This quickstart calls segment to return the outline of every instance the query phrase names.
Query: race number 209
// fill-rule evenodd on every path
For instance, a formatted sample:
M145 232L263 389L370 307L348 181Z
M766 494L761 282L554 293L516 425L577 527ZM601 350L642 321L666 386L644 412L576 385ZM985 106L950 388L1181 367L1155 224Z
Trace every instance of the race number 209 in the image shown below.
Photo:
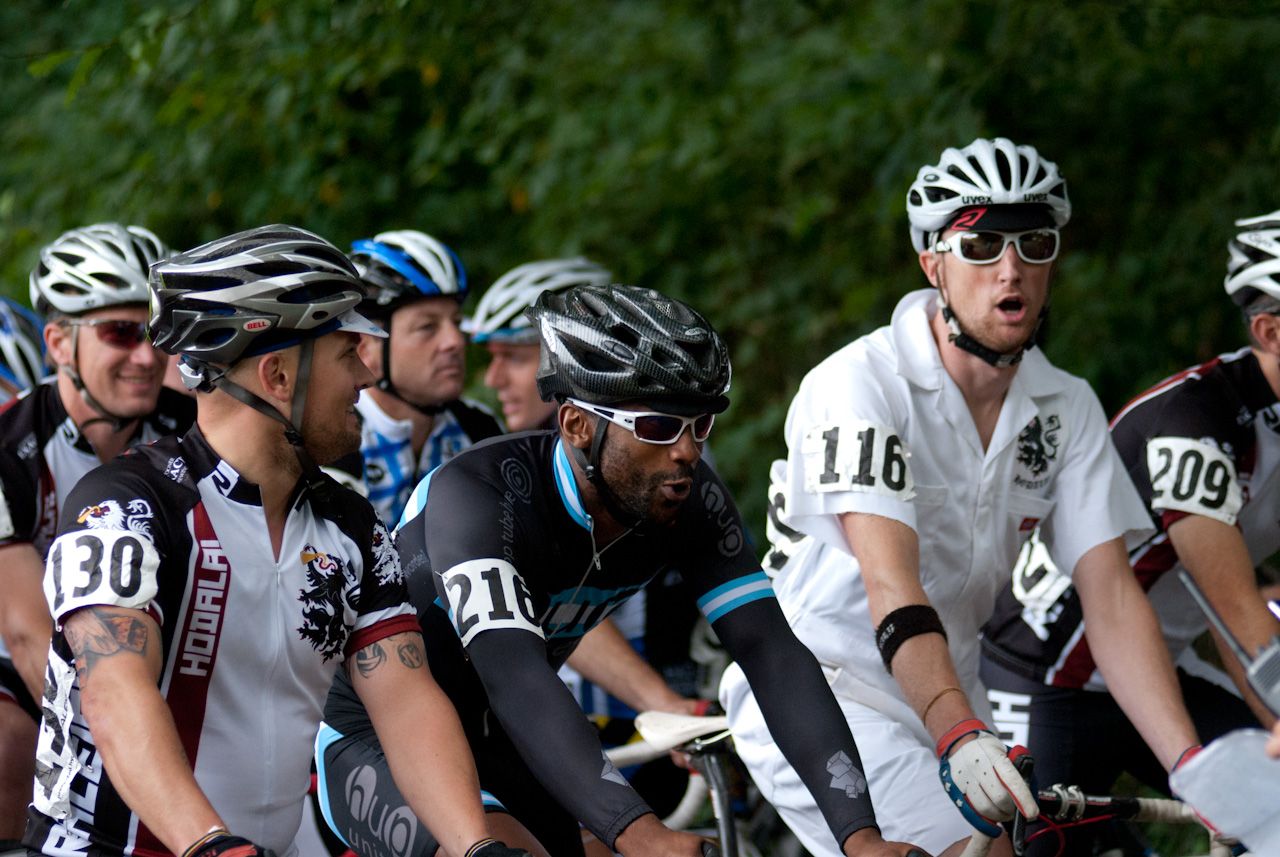
M1234 462L1225 452L1211 444L1180 437L1157 437L1149 441L1147 447L1147 465L1152 487L1151 505L1153 509L1174 510L1211 517L1233 526L1243 503L1242 492L1236 477Z

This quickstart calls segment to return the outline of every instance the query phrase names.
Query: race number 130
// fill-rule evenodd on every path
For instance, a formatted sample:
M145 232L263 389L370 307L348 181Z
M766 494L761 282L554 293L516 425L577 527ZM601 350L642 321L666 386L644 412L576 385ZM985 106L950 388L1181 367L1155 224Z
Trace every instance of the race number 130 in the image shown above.
M883 494L902 500L910 499L913 494L913 482L907 462L909 455L900 437L892 428L863 421L814 426L803 437L801 452L804 460L805 490L812 493L855 491Z

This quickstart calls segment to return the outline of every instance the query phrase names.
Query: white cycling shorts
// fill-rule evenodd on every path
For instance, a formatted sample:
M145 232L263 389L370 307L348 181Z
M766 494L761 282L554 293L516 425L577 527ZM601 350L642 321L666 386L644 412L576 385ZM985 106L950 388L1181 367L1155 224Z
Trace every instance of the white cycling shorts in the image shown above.
M855 737L868 781L877 821L886 840L908 842L937 855L956 842L969 838L973 829L949 800L939 778L939 764L927 736L920 727L909 728L881 712L841 695L836 681L835 696ZM772 740L755 699L739 667L735 663L725 672L719 695L727 713L737 751L760 790L814 857L842 857L831 831L808 790Z

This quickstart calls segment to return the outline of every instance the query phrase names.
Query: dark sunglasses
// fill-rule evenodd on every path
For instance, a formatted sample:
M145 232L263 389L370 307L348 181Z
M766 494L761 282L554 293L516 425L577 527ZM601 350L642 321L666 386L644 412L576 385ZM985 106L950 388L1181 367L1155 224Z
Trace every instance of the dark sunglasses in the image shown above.
M1058 229L1047 228L1013 233L994 231L974 231L961 233L939 242L932 248L937 252L952 252L968 263L979 265L993 264L1003 256L1009 244L1014 243L1018 255L1023 261L1032 264L1044 264L1054 260L1058 256L1060 237Z
M96 319L92 320L68 319L61 323L71 327L89 327L93 329L99 341L114 347L130 350L147 341L146 323L114 319Z
M693 440L699 443L706 441L714 423L715 415L710 413L687 417L654 412L642 412L603 407L572 398L567 398L569 403L606 419L613 423L631 431L636 438L647 443L664 445L675 444L687 426L691 428Z

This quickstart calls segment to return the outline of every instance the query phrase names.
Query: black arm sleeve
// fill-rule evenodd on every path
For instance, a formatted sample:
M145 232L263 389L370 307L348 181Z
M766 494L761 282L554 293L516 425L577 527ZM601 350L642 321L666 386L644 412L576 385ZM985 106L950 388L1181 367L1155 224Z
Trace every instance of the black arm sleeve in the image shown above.
M484 685L493 710L528 765L551 794L612 850L617 836L635 819L651 810L604 755L597 734L547 661L543 641L524 630L494 629L478 634L468 646L468 653Z
M775 741L808 788L841 847L851 834L862 828L877 826L871 800L855 740L814 656L793 634L775 598L766 598L738 607L714 622L714 629L733 658L741 665Z

